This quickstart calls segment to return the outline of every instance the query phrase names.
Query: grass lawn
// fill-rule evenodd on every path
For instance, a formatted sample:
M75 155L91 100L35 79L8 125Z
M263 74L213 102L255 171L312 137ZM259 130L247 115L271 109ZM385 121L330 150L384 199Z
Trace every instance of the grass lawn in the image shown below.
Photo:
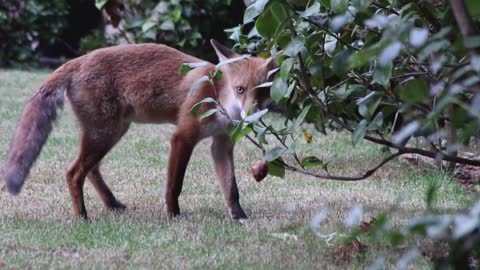
M11 197L3 187L0 193L0 264L14 268L151 268L182 268L329 269L363 269L387 249L388 245L370 243L368 239L359 239L368 246L365 253L346 260L334 252L343 242L348 231L342 223L352 205L363 206L365 220L382 212L395 209L392 215L393 226L401 226L408 219L425 212L425 194L430 184L439 184L435 205L440 212L449 212L469 205L475 198L476 194L459 186L447 176L436 172L427 166L414 167L398 159L384 167L368 180L350 183L321 180L287 172L285 179L268 177L261 183L256 183L250 173L250 167L262 154L248 141L241 141L236 148L236 173L243 207L250 218L242 224L230 221L219 186L216 181L209 149L210 140L204 140L196 148L186 173L184 189L180 198L181 216L171 221L164 215L162 200L170 135L174 127L169 125L133 125L125 137L104 160L102 168L105 179L119 200L129 208L123 213L112 213L104 209L92 186L86 181L86 206L92 223L79 222L73 218L70 199L64 177L64 173L77 154L78 127L70 108L67 104L57 124L19 195ZM311 144L300 142L297 148L306 155L313 154L331 162L329 168L331 173L353 175L359 174L379 161L383 155L379 147L366 143L353 147L348 134L331 132L328 137L319 135L307 127L316 136ZM50 71L22 71L0 70L0 163L5 159L22 105ZM314 234L310 227L312 218L325 208L329 215ZM387 268L393 268L406 249L386 253ZM412 264L413 269L430 268L430 262L427 257L419 257ZM328 242L323 235L332 235ZM273 121L274 115L266 120Z

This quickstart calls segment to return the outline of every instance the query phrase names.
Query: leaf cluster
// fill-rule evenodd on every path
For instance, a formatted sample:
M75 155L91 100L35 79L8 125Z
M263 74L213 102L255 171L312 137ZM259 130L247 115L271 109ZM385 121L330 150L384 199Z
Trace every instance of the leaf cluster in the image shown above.
M430 157L456 159L447 154L468 145L479 128L479 98L477 93L480 88L478 55L470 55L470 48L480 48L479 36L464 38L456 28L456 23L449 6L428 2L377 0L322 0L310 1L258 0L248 7L244 15L244 25L225 30L236 43L237 48L261 54L267 50L273 55L281 51L279 62L280 71L273 80L270 92L273 100L286 108L286 119L284 127L270 131L281 136L281 143L285 144L287 139L293 142L281 156L294 157L302 168L316 157L308 157L304 163L294 149L294 142L301 142L303 136L308 144L310 132L305 133L306 128L312 126L321 133L334 129L343 129L352 133L352 144L356 144L363 138L401 151L410 140L415 139L420 145L413 150ZM466 1L475 24L480 27L480 5L475 1ZM452 130L455 136L446 143L446 134ZM321 161L314 164L322 165L326 163Z
M67 5L66 1L28 0L30 1L22 0L18 1L0 1L0 66L10 66L30 61L32 60L36 47L39 43L46 44L53 44L58 38L66 26L66 19Z

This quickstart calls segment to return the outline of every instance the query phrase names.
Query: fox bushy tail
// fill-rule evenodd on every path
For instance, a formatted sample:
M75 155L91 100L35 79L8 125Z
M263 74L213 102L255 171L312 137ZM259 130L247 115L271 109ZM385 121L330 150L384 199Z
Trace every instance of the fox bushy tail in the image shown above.
M73 71L77 69L79 65L78 61L73 60L56 70L34 93L32 97L26 103L17 126L11 147L4 164L3 169L3 173L8 192L12 194L17 194L20 192L25 180L29 173L31 167L39 155L52 129L52 125L57 116L57 109L63 107L64 99L64 93L71 85Z

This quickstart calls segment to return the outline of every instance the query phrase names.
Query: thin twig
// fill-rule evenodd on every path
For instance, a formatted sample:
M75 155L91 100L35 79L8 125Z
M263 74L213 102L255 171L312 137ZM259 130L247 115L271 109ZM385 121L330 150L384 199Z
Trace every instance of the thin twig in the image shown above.
M245 135L246 138L258 148L263 152L261 153L265 155L266 151L264 147L253 139L254 138L250 138L252 137L248 135Z
M397 11L392 8L390 8L386 6L380 4L376 2L373 2L375 3L371 3L375 6L379 8L381 8L385 10L389 11L395 14L396 15L400 15Z
M281 138L280 137L277 132L271 132L271 133L286 149L290 149L289 148L285 143L285 141ZM293 155L296 162L303 168L304 168L297 154L294 151ZM265 128L267 128L267 126L263 121L261 118L260 120L259 120L262 125L264 125Z
M285 168L290 171L297 172L323 179L342 181L356 181L363 180L369 177L375 173L379 169L392 160L402 155L407 153L401 150L396 153L390 155L374 167L370 169L363 174L358 176L342 176L327 174L318 173L303 169L292 166L280 161L275 161Z
M317 27L321 28L323 30L328 34L334 38L342 44L342 45L347 46L347 47L356 51L359 51L360 49L346 42L326 28L315 22L307 18L304 18L304 20L312 24Z
M433 152L418 148L406 147L399 145L397 145L390 141L368 135L363 138L369 141L395 149L405 151L403 152L408 153L417 154L435 159L438 159L447 161L451 161L462 164L469 165L477 167L480 167L480 160L475 160L458 157L449 156L444 154L440 152ZM332 115L328 115L332 120L350 132L354 131L352 128L336 117Z

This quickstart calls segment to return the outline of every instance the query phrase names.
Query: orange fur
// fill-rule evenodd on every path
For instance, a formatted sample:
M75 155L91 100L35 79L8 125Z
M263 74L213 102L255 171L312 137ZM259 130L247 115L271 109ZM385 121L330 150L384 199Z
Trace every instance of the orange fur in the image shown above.
M226 118L218 113L200 121L190 113L192 106L206 97L215 97L217 91L219 100L226 107L230 117L235 119L253 103L261 103L269 96L261 93L267 89L254 89L255 86L266 81L267 73L273 66L272 60L252 57L222 67L223 77L212 86L204 82L193 96L188 96L192 84L200 77L208 74L214 69L214 65L195 69L182 76L178 72L180 65L184 63L203 61L166 46L153 44L139 44L118 46L96 50L86 55L70 61L55 71L38 89L26 104L19 121L3 171L8 191L14 194L19 193L31 167L47 138L56 115L57 108L62 106L65 91L82 129L79 155L65 175L76 216L87 218L83 193L83 187L86 177L93 184L104 204L111 209L120 209L125 207L114 196L104 181L100 172L100 161L122 137L127 131L132 122L147 123L172 123L178 125L171 139L171 148L165 192L166 211L170 215L180 214L178 199L181 192L185 170L194 147L203 138L213 136L212 153L216 171L232 218L245 218L246 216L240 205L233 164L233 144L226 133ZM224 59L238 56L227 48L211 41L220 59ZM199 112L205 111L214 105L205 103ZM247 90L241 94L240 88Z

